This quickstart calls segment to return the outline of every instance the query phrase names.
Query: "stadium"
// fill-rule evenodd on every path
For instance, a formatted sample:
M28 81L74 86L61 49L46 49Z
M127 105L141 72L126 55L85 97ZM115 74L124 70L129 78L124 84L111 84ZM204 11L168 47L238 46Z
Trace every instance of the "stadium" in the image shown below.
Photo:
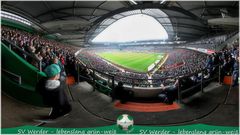
M239 127L239 1L138 1L131 0L127 1L1 1L1 67L2 129L28 125L40 127L71 128L81 128L107 126L114 125L122 114L131 114L131 123L135 125L158 126L175 126L193 124L204 124L218 126ZM123 117L128 119L127 115Z

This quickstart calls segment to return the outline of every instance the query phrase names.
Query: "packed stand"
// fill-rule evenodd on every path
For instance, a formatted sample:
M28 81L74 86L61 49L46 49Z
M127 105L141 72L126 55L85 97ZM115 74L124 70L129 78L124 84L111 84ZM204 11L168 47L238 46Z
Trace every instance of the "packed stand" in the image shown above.
M14 51L20 56L30 63L40 69L39 64L41 60L41 69L43 70L49 65L53 63L54 63L58 64L61 68L62 69L62 73L65 74L65 68L70 72L74 72L76 66L77 60L74 55L74 52L76 52L77 48L57 42L56 41L43 38L36 34L32 34L27 32L12 28L4 26L1 27L2 36L2 40L6 40L12 42L10 43L15 44L10 47ZM27 53L25 53L21 52L23 51ZM20 51L21 48L22 51ZM30 54L28 55L25 54Z
M118 69L102 59L96 55L94 51L88 50L90 51L83 51L82 50L81 55L78 56L80 60L90 68L93 68L98 70L102 72L110 73L119 72L119 69Z
M227 35L219 35L221 36L216 36L209 38L207 38L193 42L186 44L185 46L189 47L200 48L206 49L215 50L217 46L221 44L227 40L229 36Z
M108 62L99 57L99 56L95 53L100 52L98 49L98 51L94 49L86 49L80 53L82 54L78 56L81 61L90 68L92 68L96 69L101 72L107 73L115 76L115 79L118 81L122 81L126 83L124 84L131 85L132 85L133 81L131 78L133 78L134 79L135 86L140 86L140 84L148 84L147 79L147 74L142 73L126 72L122 72L120 69ZM101 48L101 52L108 51L116 51L116 49L102 49ZM141 78L143 80L135 80L136 79L134 78L140 79Z
M163 78L168 77L174 77L180 75L184 75L195 72L202 69L204 67L207 55L202 53L190 50L182 49L163 48L161 47L150 47L146 49L146 47L126 47L120 50L123 51L128 51L133 50L139 52L149 52L153 51L156 53L168 53L169 55L167 61L162 65L161 69L154 74L152 78L155 79ZM96 49L91 48L81 52L81 55L79 55L80 60L87 65L100 71L103 72L107 73L112 74L115 76L115 80L124 82L126 84L137 86L149 87L150 85L147 74L141 73L127 72L129 71L123 72L120 70L115 66L101 58L96 53L108 51L114 52L115 51L120 51L115 48L115 49ZM158 81L154 80L153 81L154 84L158 83Z
M150 83L148 81L148 76L145 74L136 73L130 72L116 72L115 74L114 72L115 78L118 82L119 81L123 82L124 84L133 85L137 87L149 87L150 85Z
M201 78L203 79L204 83L203 82L203 87L207 86L215 77L215 81L219 81L219 74L220 76L220 83L223 83L225 75L226 76L232 76L233 80L233 87L240 85L238 84L239 76L239 47L232 47L230 48L226 48L221 51L220 51L208 56L205 62L204 69L204 70L197 72L196 73L189 76L184 77L180 79L180 88L184 90L189 88L192 87L198 87L198 89L200 88Z
M195 51L184 49L174 49L171 53L167 54L169 55L167 60L166 61L162 66L152 77L154 80L153 81L154 86L159 85L160 85L160 80L155 80L155 79L164 78L177 77L181 76L185 76L192 73L199 71L204 68L207 56L207 54L202 53Z

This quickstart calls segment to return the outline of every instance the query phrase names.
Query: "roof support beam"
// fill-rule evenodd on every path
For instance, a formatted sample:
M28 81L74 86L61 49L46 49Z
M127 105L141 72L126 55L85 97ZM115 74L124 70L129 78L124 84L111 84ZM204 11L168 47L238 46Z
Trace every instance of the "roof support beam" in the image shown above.
M127 7L131 6L128 1L119 1L126 7Z
M236 3L233 3L232 7L233 5L234 7L238 5L237 4L240 2L238 1L234 2Z
M39 23L39 20L37 20L32 16L28 13L25 12L27 11L24 11L16 7L7 5L8 4L5 4L1 6L2 10L15 14L27 19L33 23L41 29L43 30L41 31L48 32L47 28L43 26Z
M56 12L66 10L74 8L72 7L69 7L65 8L60 8L55 10L51 10L43 13L36 16L34 17L37 18L38 18L45 15L49 14L53 12ZM94 7L75 7L74 10L79 9L93 9L94 11ZM96 9L105 11L110 12L110 10L106 9L98 8Z
M73 10L73 16L75 16L75 13L76 1L73 2L73 8L72 6Z
M176 3L179 7L184 9L181 4L178 4L180 3L176 1Z
M73 17L74 15L73 14L61 11L54 12L57 14L66 15ZM78 14L78 16L92 16L88 14L87 14ZM94 17L98 17L100 16L95 16L93 15ZM75 16L76 16L76 15L75 14Z
M64 14L64 16L58 17L53 18L56 20L59 19L63 19L69 17L76 17L82 19L86 21L89 21L89 19L84 18L83 15L73 15L69 13L62 12L58 12L56 13Z
M204 0L204 7L207 7L207 3L206 0Z
M84 29L78 28L80 29L70 30L64 29L66 30L58 29L49 31L49 34L59 33L63 34L66 33L70 33L74 34L74 32L76 32L80 33L80 32L85 34L87 31ZM75 35L76 35L76 34L75 33Z
M234 9L238 9L236 7L228 6L207 6L203 7L198 7L190 9L188 10L191 11L197 10L205 8L206 9L217 9L221 8Z
M202 31L204 32L208 30L207 27L202 27L195 25L189 24L179 23L176 25L177 24L165 23L160 23L164 26L170 24L174 27L178 27L178 29L182 27L184 28L188 28L197 30Z
M168 7L167 6L172 2L170 1L165 1L164 6Z
M175 6L171 7L167 7L162 5L144 4L146 5L135 5L130 8L121 8L117 10L111 12L104 15L95 21L94 24L95 25L104 20L105 19L117 14L127 11L139 9L152 8L162 9L167 10L177 11L187 16L188 16L194 20L196 20L205 25L206 24L208 23L204 20L203 20L197 16L190 12L186 10Z
M101 6L107 1L103 1L103 2L99 4L96 8L94 8L93 12L91 14L91 18L89 19L92 19L92 17L96 11L96 10L100 8L100 6Z
M205 0L204 1L204 7L200 15L201 18L205 17L203 15L205 11L208 11L206 10L207 4Z
M52 8L48 5L46 1L43 1L44 5L46 6L48 10L52 10ZM54 13L54 12L49 13L51 14L54 19L55 17L53 13Z
M194 36L198 37L204 35L202 34L194 33L180 32L179 31L178 36L185 35ZM168 33L171 34L177 34L174 32L175 33L170 32Z
M180 19L193 20L192 18L188 17L175 16L161 17L156 17L152 16L155 18L163 18L176 19Z

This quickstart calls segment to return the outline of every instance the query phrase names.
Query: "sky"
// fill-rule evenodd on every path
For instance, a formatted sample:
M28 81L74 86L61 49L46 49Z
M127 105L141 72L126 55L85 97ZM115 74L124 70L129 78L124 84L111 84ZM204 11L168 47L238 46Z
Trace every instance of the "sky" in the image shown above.
M135 41L154 40L163 40L168 38L168 35L166 31L163 27L157 20L150 16L142 14L136 14L138 15L133 15L125 17L121 19L120 19L109 26L92 40L92 42L126 42Z

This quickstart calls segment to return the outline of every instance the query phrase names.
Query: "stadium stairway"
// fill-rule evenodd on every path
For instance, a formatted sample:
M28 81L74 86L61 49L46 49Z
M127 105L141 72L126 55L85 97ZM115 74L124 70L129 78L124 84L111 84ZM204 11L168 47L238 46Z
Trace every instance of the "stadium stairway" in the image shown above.
M116 123L117 117L121 114L128 114L134 117L134 123L138 125L182 125L196 123L202 123L214 125L234 126L238 126L238 100L238 88L233 89L228 86L224 85L222 86L215 84L210 85L210 88L206 87L204 95L198 94L194 95L194 98L183 101L185 104L180 104L181 108L174 110L158 112L138 112L119 109L114 107L115 102L112 102L111 98L97 91L93 91L93 87L86 82L82 82L75 85L69 85L69 92L73 109L71 113L67 116L58 119L53 123L42 123L41 127L42 126L47 127L91 127L111 125Z
M93 87L86 82L80 82L82 83L67 86L66 90L72 106L73 110L67 115L48 123L36 121L38 119L40 119L45 116L50 112L50 108L46 108L29 105L9 97L2 93L2 128L26 125L33 125L47 127L83 127L92 127L112 125L116 123L116 120L119 115L126 113L134 117L134 124L143 125L181 125L199 123L203 123L213 125L238 126L239 104L239 92L238 87L230 88L226 85L220 86L213 83L205 89L204 88L205 94L195 94L191 99L183 100L184 104L180 104L181 108L174 110L158 112L139 112L119 109L114 106L118 101L112 102L111 98L97 91L93 91Z
M35 121L35 120L43 118L43 117L48 115L50 111L50 108L40 107L35 106L31 105L25 103L15 99L2 92L1 97L2 106L1 110L1 124L2 128L7 128L20 126L29 125L36 125L36 126L41 124L41 122Z
M205 123L210 125L229 126L239 126L239 87L233 87L235 88L230 87L230 89L229 89L226 97L223 102L221 102L216 110L215 110L210 114L202 119L201 119L197 122L201 123Z
M19 126L28 125L35 125L37 126L43 124L42 119L46 119L46 118L49 114L51 110L51 108L36 106L35 104L35 106L17 99L16 99L14 95L13 97L7 93L6 94L3 90L2 93L1 99L2 103L2 128L6 128ZM67 93L67 95L70 100L72 103L71 96L68 89L68 85L73 85L75 82L73 77L71 76L67 78L66 83L69 84L65 86L65 89ZM16 113L17 111L17 115Z

